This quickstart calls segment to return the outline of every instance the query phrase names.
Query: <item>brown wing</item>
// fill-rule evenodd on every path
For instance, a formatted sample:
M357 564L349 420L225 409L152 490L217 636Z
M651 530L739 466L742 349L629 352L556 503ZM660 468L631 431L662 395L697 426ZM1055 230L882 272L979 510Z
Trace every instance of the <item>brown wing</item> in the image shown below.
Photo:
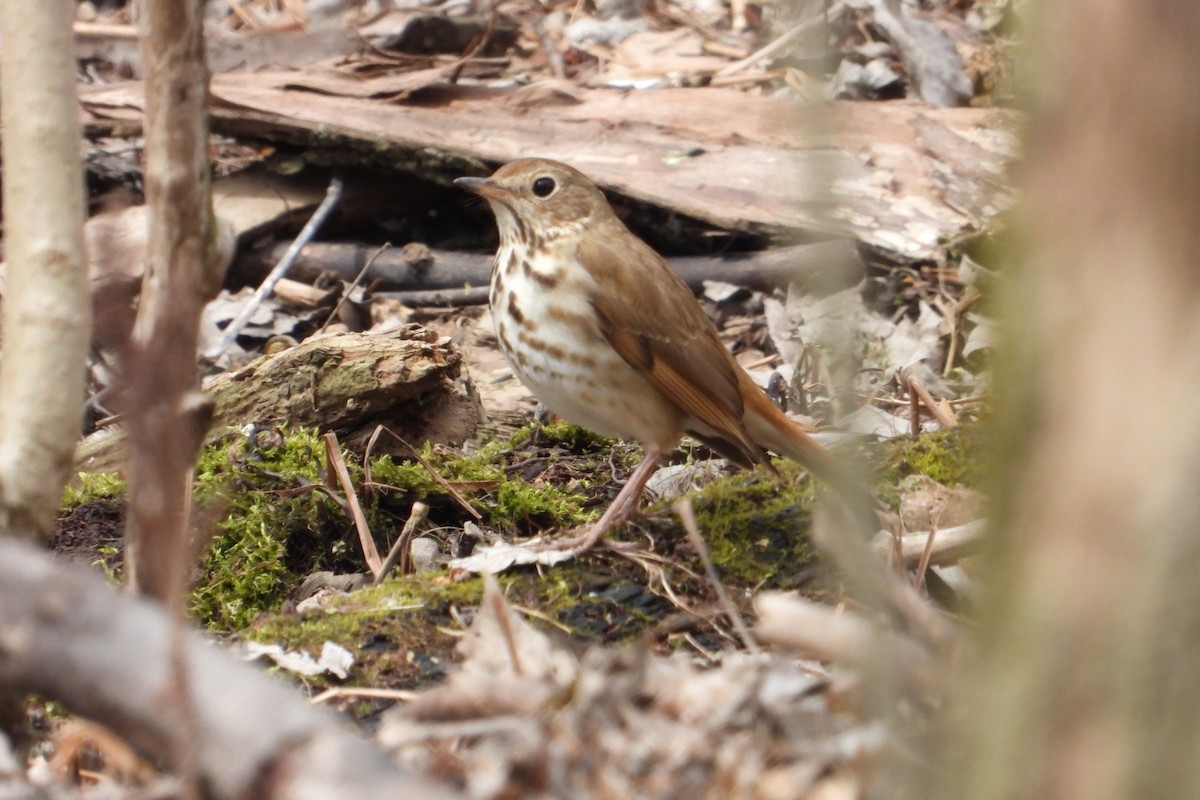
M598 287L591 301L599 319L602 333L617 352L684 413L710 427L730 448L716 448L748 464L764 461L763 451L754 444L743 423L743 403L738 387L738 366L721 342L716 331L685 283L654 250L614 222L608 235L590 235L580 243L578 257L589 270ZM609 243L620 240L619 249Z

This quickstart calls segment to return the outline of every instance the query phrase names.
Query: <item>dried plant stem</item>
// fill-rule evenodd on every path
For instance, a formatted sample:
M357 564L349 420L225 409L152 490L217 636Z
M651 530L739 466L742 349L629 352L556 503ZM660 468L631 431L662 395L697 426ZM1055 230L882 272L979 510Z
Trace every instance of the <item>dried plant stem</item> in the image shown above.
M411 570L411 559L408 553L410 543L417 527L425 520L429 511L429 506L417 500L413 505L409 517L396 541L383 562L379 572L374 579L374 584L379 585L386 577L389 571L399 563L401 575L408 574Z
M685 497L673 504L672 508L680 519L688 536L689 541L697 551L705 570L706 575L717 597L720 604L747 650L755 654L761 652L755 639L740 613L729 597L712 562L706 545L699 531L690 500Z
M366 563L374 578L378 578L382 571L383 561L374 542L368 522L360 504L347 466L335 433L327 432L324 437L329 465L341 486L359 537Z

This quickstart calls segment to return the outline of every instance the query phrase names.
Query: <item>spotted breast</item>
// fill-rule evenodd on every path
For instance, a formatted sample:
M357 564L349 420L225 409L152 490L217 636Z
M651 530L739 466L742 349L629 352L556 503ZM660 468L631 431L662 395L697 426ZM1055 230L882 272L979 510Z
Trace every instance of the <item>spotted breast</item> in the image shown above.
M509 243L499 248L491 280L489 298L496 334L502 350L520 381L553 412L575 423L611 437L663 443L664 448L672 447L683 431L679 412L612 348L607 345L589 297L598 289L594 277L579 264L570 238L544 240L537 250Z

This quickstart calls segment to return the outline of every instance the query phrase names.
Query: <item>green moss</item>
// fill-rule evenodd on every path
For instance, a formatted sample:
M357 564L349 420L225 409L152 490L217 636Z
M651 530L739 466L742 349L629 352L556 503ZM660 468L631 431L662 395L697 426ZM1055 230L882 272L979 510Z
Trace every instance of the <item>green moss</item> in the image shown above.
M309 431L285 431L281 447L248 449L242 444L214 444L204 449L197 469L196 500L199 508L228 509L216 524L217 532L203 559L191 598L190 611L204 625L223 630L240 630L265 609L278 608L295 576L287 565L299 550L307 550L307 566L322 560L311 551L327 550L328 531L345 527L344 511L323 494L307 488L319 483L325 448L316 433Z
M329 611L311 612L302 616L273 615L260 624L246 630L243 635L248 639L279 645L289 650L305 651L313 655L318 655L324 643L328 641L353 649L361 647L373 623L378 623L397 612L393 610L380 610L376 612L362 612L356 613Z
M424 497L446 494L444 485L433 477L435 473L448 483L478 483L499 482L505 479L504 467L490 450L482 450L471 456L447 454L426 443L420 455L430 468L416 461L396 461L388 456L380 456L371 461L371 471L374 482L416 493Z
M217 533L197 572L190 610L199 622L214 630L240 631L265 612L278 609L299 575L322 569L345 572L363 569L352 527L343 508L312 485L321 483L325 460L324 444L317 432L284 430L281 445L247 451L244 439L206 447L197 470L197 509L217 519ZM608 481L611 443L563 422L541 427L536 448L529 446L532 426L507 439L487 442L468 456L428 446L420 452L435 473L458 489L484 517L484 524L508 533L580 526L595 514L580 489L589 480ZM736 587L792 587L816 556L808 538L814 484L798 467L781 460L782 481L763 470L738 473L712 482L692 498L700 527L723 580ZM533 570L513 572L514 601L541 609L588 638L612 639L653 623L619 596L639 579L614 584L612 561L604 560L598 576L594 557L560 565L542 575ZM478 581L439 587L436 580L408 578L358 593L336 605L336 614L279 618L255 635L291 646L317 647L326 639L352 645L388 629L387 616L413 617L397 609L405 605L444 608L477 603ZM881 499L898 501L898 483L918 472L947 485L974 483L980 436L970 428L873 445L867 459L878 467ZM441 483L422 464L381 457L371 461L375 490L362 495L373 532L394 530L416 498L430 503L437 524L457 524L464 516ZM122 496L125 484L114 474L81 475L63 499L68 503ZM661 527L663 543L681 535L676 521L651 519L641 524ZM522 476L553 466L539 485L529 484ZM622 448L616 457L636 459L638 450ZM360 482L362 470L350 463L352 477Z
M574 424L561 419L557 419L540 425L531 425L517 432L510 441L510 446L515 447L536 436L538 443L544 446L561 446L573 452L582 452L608 450L614 445L615 441Z
M406 614L423 612L432 608L454 606L467 607L477 605L482 595L482 579L477 577L466 581L448 582L442 573L432 573L390 579L378 586L369 586L328 600L323 609L300 616L276 615L257 624L246 632L247 637L255 640L280 644L290 649L319 650L324 641L332 641L345 646L361 646L363 638L387 628L389 621L398 623Z
M316 468L324 460L325 446L320 433L305 429L285 429L277 432L283 439L277 446L271 446L271 440L265 436L255 440L259 443L252 449L247 448L245 438L230 445L230 438L209 445L202 451L196 470L196 476L200 488L210 487L229 478L247 479L271 473L281 481L312 480L317 477Z
M463 622L468 624L482 600L483 584L481 577L455 582L440 572L392 579L377 587L369 587L328 600L322 610L298 615L276 614L260 618L244 634L247 638L317 655L327 640L348 647L357 659L344 685L407 687L423 686L441 679L447 666L455 660L454 651ZM544 573L531 569L515 570L496 577L511 607L537 609L537 616L526 618L536 628L549 627L540 617L551 618L584 641L629 641L637 638L674 607L646 590L640 568L623 559L606 564L601 571L591 559L576 559ZM316 691L334 681L324 676L304 679ZM362 715L378 709L355 709Z
M74 508L84 503L100 500L110 501L123 499L126 488L126 483L117 472L79 472L64 490L61 505L64 509Z
M808 537L814 493L811 479L796 465L782 461L776 464L782 474L782 481L764 471L743 472L713 481L693 499L698 525L708 546L712 560L724 580L789 588L793 581L817 555Z
M918 438L898 437L880 445L881 453L876 462L881 464L879 476L879 491L881 498L895 506L899 500L899 484L906 477L917 474L924 475L945 486L976 485L981 477L979 473L981 434L976 426L965 426L956 429L922 434Z
M189 607L191 614L207 628L228 631L239 630L265 610L278 608L295 575L288 565L295 562L313 570L332 560L347 522L344 511L326 496L309 488L320 483L325 450L319 435L311 430L283 431L274 448L261 444L270 437L258 437L259 446L248 450L245 438L228 437L203 449L196 472L194 493L199 519L213 518L216 532L198 567ZM63 508L72 508L88 502L124 503L126 484L116 473L80 473L64 491ZM104 570L114 579L116 572L103 561Z
M461 494L468 496L474 508L482 513L487 524L510 534L519 528L570 527L586 521L592 515L583 509L586 497L549 484L533 485L509 474L509 462L514 452L512 441L487 443L472 455L447 454L428 445L420 453L430 468L416 462L397 462L387 456L374 459L371 463L373 481L416 495L417 499L448 498L448 493L442 484L433 478L430 469L445 481L458 487ZM520 431L513 439L525 437L525 431Z
M586 499L583 495L570 493L550 485L534 486L515 480L505 480L490 494L490 502L485 502L490 523L502 529L511 531L524 524L556 526L565 528L579 525L587 521L592 515L583 511L582 506Z
M482 578L450 583L442 572L391 579L376 587L369 587L328 600L324 608L300 616L277 614L260 620L244 634L249 639L280 645L286 649L318 654L327 640L354 651L356 662L345 684L373 686L418 686L441 678L458 639L445 631L449 627L457 628L458 610L465 614L478 605L482 594ZM321 675L306 680L318 689L329 681Z
M324 482L325 448L319 433L305 430L286 430L257 438L255 447L249 447L244 436L232 435L203 449L197 468L195 495L199 516L214 519L215 534L197 570L190 606L191 615L211 630L240 631L263 612L278 608L299 575L322 569L349 571L363 569L345 509L316 487ZM485 524L508 533L578 526L594 513L583 508L588 499L553 480L533 485L522 479L514 463L529 460L528 449L518 450L514 442L528 439L531 429L525 429L509 440L489 441L468 457L426 446L421 454L436 474L457 488L483 515ZM443 485L422 464L381 457L371 462L375 491L361 495L372 531L392 531L415 499L423 499L435 506L435 517L463 516ZM126 485L116 474L82 474L63 497L67 506L94 499L121 499ZM543 431L537 457L553 463L556 457L547 447L606 447L576 427L556 424ZM349 461L352 479L360 486L363 470Z

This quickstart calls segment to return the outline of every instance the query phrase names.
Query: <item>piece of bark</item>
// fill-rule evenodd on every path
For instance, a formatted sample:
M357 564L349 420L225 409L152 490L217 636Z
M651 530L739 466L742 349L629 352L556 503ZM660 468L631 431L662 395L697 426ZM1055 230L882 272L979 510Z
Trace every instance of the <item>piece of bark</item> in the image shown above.
M352 450L363 450L376 425L383 424L413 445L426 441L459 442L471 434L478 419L477 406L457 384L462 355L450 342L415 324L386 334L345 333L311 338L297 346L257 360L238 370L219 375L204 387L217 405L209 441L247 424L303 426L336 431L342 443ZM106 431L85 439L76 452L77 469L90 471L112 470L122 466L124 438L120 431ZM387 453L388 436L376 450Z
M115 349L123 347L127 343L134 324L145 271L150 221L149 207L141 205L95 215L84 223L84 233L93 316L92 342L104 348ZM236 247L236 235L232 222L219 216L215 219L218 230L216 243L218 265L222 274L228 266Z
M213 127L224 134L364 152L419 175L442 181L465 174L482 174L492 164L532 155L561 159L584 171L603 188L642 203L669 208L721 228L759 235L845 235L906 258L939 258L946 243L986 226L992 221L949 206L932 180L937 136L918 142L916 125L944 127L978 147L981 161L999 170L1015 150L1011 111L967 108L938 109L919 102L800 104L715 88L621 92L550 82L508 90L434 82L410 92L405 102L372 100L372 81L379 81L379 91L396 91L395 76L357 76L350 97L334 93L325 70L302 73L215 76ZM134 87L115 85L82 90L83 107L96 123L139 119L140 99ZM478 120L487 119L488 136L479 136ZM977 181L975 170L961 180ZM729 119L740 121L734 135Z
M101 347L110 348L122 347L127 341L133 326L144 272L149 221L148 209L144 206L134 206L118 211L99 214L87 220L84 226L85 245L88 261L89 281L93 313L92 340Z
M86 220L83 230L93 314L92 340L103 348L116 349L128 342L133 325L145 270L149 229L149 210L143 204L97 214ZM278 226L292 226L321 201L323 186L310 176L282 176L255 169L213 182L213 201L219 225L218 247L221 263L227 266L234 253L237 239L254 237ZM4 294L7 265L0 262L0 294ZM297 304L310 307L308 300Z
M360 426L364 419L395 412L396 406L421 399L430 392L446 388L446 382L457 378L461 357L450 342L415 324L401 331L384 335L350 333L311 338L298 346L254 362L238 370L217 376L206 388L218 399L215 425L236 425L249 421L323 427L340 431Z
M101 576L81 567L63 564L36 548L0 536L0 558L5 566L0 582L0 686L8 693L35 694L61 702L74 712L105 725L152 760L179 769L179 750L172 745L180 709L164 700L174 697L170 621L160 606L109 587ZM189 678L188 694L197 734L189 745L198 776L212 798L310 799L334 800L370 797L417 797L442 800L458 797L453 791L407 771L381 750L348 732L344 721L315 709L284 682L235 660L201 635L190 631L183 634L181 651Z
M274 288L274 295L280 299L300 308L310 309L331 306L336 302L339 292L335 289L323 290L304 282L283 278L278 281Z
M668 262L697 293L705 281L717 280L767 292L794 283L817 283L828 290L851 287L863 277L863 263L853 244L842 239L755 252L719 256L667 258ZM486 300L486 295L460 295L462 289L489 285L493 256L409 246L380 253L367 271L363 282L373 283L378 290L410 292L445 292L448 303ZM313 243L304 247L289 273L293 278L312 282L323 272L333 272L346 281L354 279L379 248L353 244ZM235 266L237 277L249 283L258 283L290 246L285 242L242 255ZM438 297L430 295L426 302L437 304Z

